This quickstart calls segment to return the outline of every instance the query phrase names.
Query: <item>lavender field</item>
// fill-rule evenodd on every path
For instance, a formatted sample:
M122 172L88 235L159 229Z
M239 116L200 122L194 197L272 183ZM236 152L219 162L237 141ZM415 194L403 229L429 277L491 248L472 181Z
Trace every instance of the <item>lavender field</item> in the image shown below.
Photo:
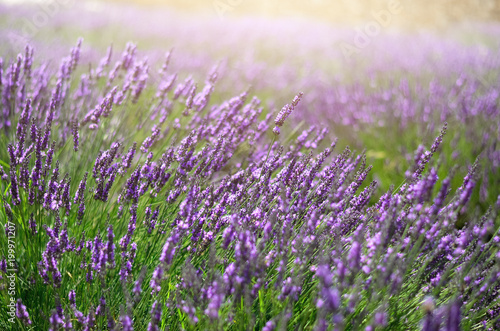
M0 4L0 224L0 330L447 330L500 330L500 23L491 22L461 22L440 30L386 27L360 44L352 27L296 17L289 19L253 16L207 15L133 5L60 0L50 13L37 4Z

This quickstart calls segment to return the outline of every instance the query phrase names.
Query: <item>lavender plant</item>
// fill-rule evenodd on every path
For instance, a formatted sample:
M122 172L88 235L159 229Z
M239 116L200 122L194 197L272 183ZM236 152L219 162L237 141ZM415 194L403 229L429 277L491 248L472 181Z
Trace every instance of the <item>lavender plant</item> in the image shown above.
M131 42L114 63L111 48L97 66L81 66L81 39L56 70L34 58L35 51L29 46L16 57L0 60L1 114L0 123L1 201L0 270L2 293L0 328L8 330L221 330L262 329L343 330L454 330L499 329L500 246L499 222L500 196L481 200L494 202L483 211L477 197L488 181L499 181L490 170L497 147L484 137L484 154L463 174L447 162L451 141L446 132L455 129L456 121L444 122L433 143L416 148L401 181L388 188L380 188L364 153L357 153L332 137L326 127L294 128L291 119L306 100L300 91L280 112L272 112L246 90L224 100L215 91L221 75L215 66L201 83L182 72L171 72L169 52L161 64L149 63ZM480 91L470 90L459 98L477 97L478 109L463 105L464 113L489 110L483 115L498 122L497 94L482 100ZM390 89L388 99L405 106L412 93L404 83L397 89ZM443 95L434 93L433 107Z

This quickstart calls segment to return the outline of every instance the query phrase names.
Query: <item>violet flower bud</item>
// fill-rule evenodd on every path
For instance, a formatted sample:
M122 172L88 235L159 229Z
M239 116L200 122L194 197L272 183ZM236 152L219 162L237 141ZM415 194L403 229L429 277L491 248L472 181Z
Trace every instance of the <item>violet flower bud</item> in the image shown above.
M29 317L29 313L28 313L25 305L23 305L21 299L17 299L16 308L16 317L25 325L31 325L32 323Z

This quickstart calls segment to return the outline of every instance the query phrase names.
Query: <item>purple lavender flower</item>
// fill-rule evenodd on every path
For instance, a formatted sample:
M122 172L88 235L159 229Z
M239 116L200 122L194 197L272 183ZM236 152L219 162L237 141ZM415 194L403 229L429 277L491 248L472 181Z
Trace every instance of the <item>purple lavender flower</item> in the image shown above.
M448 331L457 331L461 330L460 324L461 322L461 310L460 312L461 303L457 300L451 304L448 309L448 314L446 321L446 325L445 330Z
M31 80L32 67L33 63L33 57L34 49L30 45L26 45L25 50L25 54L23 66L24 76L25 80Z
M12 199L12 204L15 206L21 203L18 189L17 176L16 172L15 171L15 166L11 166L10 173L10 181L11 179L10 191Z
M161 329L164 309L172 326L182 320L187 328L216 327L251 322L267 331L282 328L350 329L363 326L368 330L390 327L456 330L468 325L499 330L498 287L499 235L495 226L500 200L481 217L479 213L498 195L495 178L500 162L497 139L500 92L470 75L460 61L472 62L477 75L485 68L494 73L499 66L493 53L478 57L473 47L467 52L456 52L460 57L446 56L458 78L442 80L440 74L450 75L449 66L435 66L433 73L437 77L427 89L419 79L379 84L374 73L366 75L366 82L349 85L336 81L329 87L317 83L321 70L297 80L313 93L311 107L319 111L316 119L327 126L299 129L297 138L281 143L269 143L269 125L273 124L274 141L303 96L301 92L273 118L265 109L274 109L273 100L262 106L259 99L248 100L248 90L225 101L211 100L217 78L229 68L225 63L210 70L203 85L181 72L169 74L169 53L155 83L149 76L150 65L147 58L138 60L136 46L130 43L114 66L110 67L111 47L102 61L77 78L72 77L80 60L81 39L52 75L52 66L45 61L33 61L33 48L27 47L23 55L0 62L0 126L3 130L4 156L10 159L0 170L5 218L34 236L28 246L46 245L36 261L38 275L29 275L31 269L19 268L29 284L52 287L47 292L60 293L70 282L98 301L83 300L82 312L77 310L75 289L69 292L67 312L56 294L54 307L42 307L41 315L52 329L132 328L136 314L150 310L149 330ZM388 188L379 200L377 182L365 183L369 177L388 178L382 174L369 174L368 157L347 149L330 159L334 145L318 151L338 128L371 137L378 130L384 133L413 131L415 122L430 131L449 118L457 135L433 165L430 159L440 150L447 123L428 151L422 146L406 158L413 163L401 188ZM400 307L407 320L393 320L393 298L399 298L404 290L416 298L431 292L439 296L439 306L427 298L420 306L424 312L417 312L415 299ZM463 169L458 162L481 151L481 158L474 164L456 193L454 176ZM98 152L91 177L77 178L91 155L82 154L82 139L93 142L88 152ZM117 300L105 300L115 281L117 275L124 288L121 313L117 316ZM260 63L245 73L258 90L269 86L260 84L255 75L276 73ZM1 279L17 264L14 257L0 260ZM138 263L148 264L157 259L148 285L145 266L137 278ZM176 67L205 67L183 55ZM17 316L28 326L27 308L18 300ZM121 146L139 137L142 154L135 158L137 143L122 151ZM440 177L452 160L457 165L437 188ZM269 303L283 301L276 314L269 315ZM308 113L297 116L302 126L313 120ZM120 130L135 121L140 133ZM151 99L134 105L147 90L152 91ZM296 314L296 300L307 310L312 314ZM141 300L162 294L149 308ZM400 166L389 166L393 177L400 176ZM115 109L119 108L127 122L121 126ZM235 89L246 82L234 78ZM118 211L103 224L104 215ZM285 63L280 71L293 74ZM288 83L278 74L274 82ZM251 316L257 306L261 317ZM94 200L84 199L87 189ZM123 221L128 207L131 219ZM73 157L66 154L73 143ZM465 150L462 139L472 144ZM483 123L481 134L474 128ZM3 231L13 232L9 223ZM47 233L36 234L39 226ZM115 205L114 188L119 196ZM115 234L122 236L115 244ZM143 295L149 284L151 292Z
M76 295L75 290L70 290L69 295L68 293L68 298L71 306L72 306L73 309L76 309Z
M7 174L4 170L2 166L0 164L0 179L5 181L6 180L8 179L8 175Z
M45 164L43 170L43 175L44 177L47 176L48 171L51 169L52 164L52 160L55 149L55 142L54 140L49 150L47 151L46 156Z
M49 330L52 331L57 331L59 330L59 326L64 323L64 322L57 311L54 311L50 317L49 320L50 326Z
M350 267L351 269L355 269L359 267L360 260L361 254L360 249L361 251L361 246L359 242L355 241L354 241L349 252L349 254L348 258L350 262Z
M272 320L268 320L270 321L266 322L265 326L263 327L262 331L273 331L275 329L276 325L274 321Z
M94 327L96 322L95 317L95 313L92 307L91 307L87 315L84 319L83 323L83 330L88 331L92 330Z
M137 210L138 206L134 203L130 208L131 217L130 218L126 235L120 239L120 245L123 255L127 250L127 248L134 233L136 228L137 214Z
M142 293L142 287L144 280L146 276L147 268L145 265L141 270L140 274L133 287L132 292L134 296L134 297L138 299L140 294Z
M127 169L130 168L130 167L136 151L136 142L134 142L132 147L129 150L125 156L123 157L121 165L119 171L118 171L121 176L123 176Z
M11 168L13 168L18 164L17 162L16 153L14 148L12 144L8 144L7 148L8 150L10 161Z
M154 271L150 282L151 292L152 294L157 293L161 290L161 282L163 278L164 268L160 265L158 265Z
M210 287L207 296L210 301L209 302L207 309L205 310L205 314L206 314L213 320L217 319L219 316L219 309L222 304L224 299L224 295L220 289L219 283L215 280Z
M79 138L78 125L79 125L77 120L75 120L72 122L72 126L73 142L74 142L73 147L74 151L77 152L79 147Z
M73 324L69 315L66 315L64 319L64 323L63 328L65 331L68 331L73 330Z
M85 209L85 204L84 193L85 191L88 174L88 172L86 172L82 180L81 180L77 190L73 201L75 204L79 204L79 208L77 216L77 218L80 222L82 220L84 215Z
M113 226L109 225L108 229L107 240L106 253L107 255L106 260L109 266L112 270L115 266L115 248L114 239Z
M122 266L119 273L121 281L128 281L132 278L132 274L131 274L137 248L137 244L133 242L130 246L130 251L128 252L122 251Z
M303 93L301 92L295 96L291 104L286 104L281 110L276 117L274 121L275 125L279 128L283 125L285 121L292 112L299 102L303 95Z
M28 313L25 305L23 305L21 299L17 299L16 308L16 317L25 325L30 325L33 323L32 322L29 317L29 313Z
M99 305L97 307L95 312L96 316L104 316L106 307L106 301L104 297L102 295L101 298L99 300Z
M105 68L108 67L111 60L113 46L109 46L107 52L106 56L103 58L101 60L97 68L96 69L95 74L97 78L100 78L103 74Z
M159 128L153 127L151 136L146 138L143 143L140 149L143 153L147 153L149 149L158 138L161 132ZM130 161L127 162L130 163ZM135 150L135 145L134 148ZM133 153L132 156L133 158Z
M28 222L29 224L29 226L32 232L32 235L36 235L38 232L35 218L34 217L32 212L31 214Z
M122 326L122 330L125 331L133 331L133 323L131 317L126 314L125 314L120 317L120 322Z
M7 260L4 258L3 257L1 261L0 259L0 270L5 273L7 272Z

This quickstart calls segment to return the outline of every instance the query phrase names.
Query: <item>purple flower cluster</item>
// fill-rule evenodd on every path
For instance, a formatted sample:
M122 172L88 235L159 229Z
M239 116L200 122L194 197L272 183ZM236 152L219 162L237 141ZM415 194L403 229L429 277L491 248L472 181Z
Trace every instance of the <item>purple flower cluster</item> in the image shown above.
M52 83L47 66L33 67L33 49L29 47L2 70L2 146L6 161L1 169L4 217L22 232L23 244L33 242L33 248L23 248L23 259L18 259L24 279L34 279L34 284L22 289L16 307L16 315L22 323L52 330L79 328L86 330L108 328L157 330L169 327L256 329L304 328L373 329L390 327L455 330L484 324L491 328L498 327L500 284L498 219L500 203L482 210L475 195L487 184L479 161L473 164L462 181L455 170L443 175L450 162L439 158L444 147L450 144L446 133L453 124L446 124L429 148L418 147L403 184L381 193L374 168L367 163L367 156L339 146L326 127L293 128L288 139L280 140L280 129L286 130L285 122L304 96L301 92L273 118L258 99L245 91L217 104L214 87L220 74L217 67L209 72L200 92L192 75L177 83L178 73L169 74L169 52L155 84L148 59L140 59L135 44L129 44L113 66L111 47L97 68L78 78L81 40L62 61ZM407 107L412 95L407 83L374 98ZM42 313L35 312L34 303L26 300L45 292L54 296L54 307L41 307ZM362 107L367 96L354 89L349 95ZM486 101L479 101L478 109L498 110ZM485 160L490 160L496 149L489 147ZM8 262L2 262L2 273L6 273ZM8 233L10 223L2 223Z

